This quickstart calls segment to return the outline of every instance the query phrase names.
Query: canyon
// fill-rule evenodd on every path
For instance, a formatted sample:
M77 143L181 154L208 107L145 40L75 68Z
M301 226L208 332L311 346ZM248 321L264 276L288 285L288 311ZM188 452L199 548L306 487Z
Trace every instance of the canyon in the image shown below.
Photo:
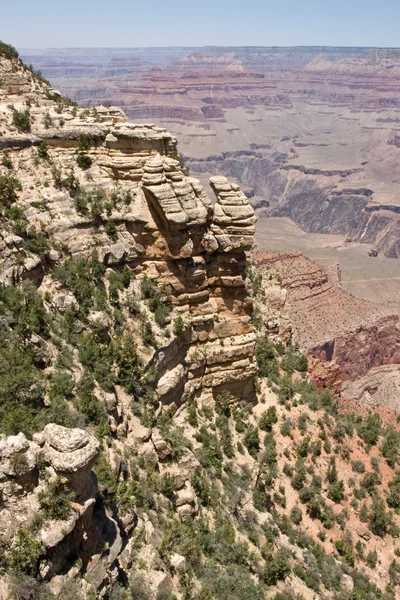
M399 150L396 140L400 118L400 51L396 49L307 47L291 48L223 48L206 47L194 49L72 49L37 51L22 50L25 62L32 62L56 87L85 106L101 103L121 105L129 117L138 121L155 120L173 131L191 170L205 181L208 175L218 173L230 177L243 186L261 216L289 217L306 232L340 234L355 241L373 245L381 256L399 257L399 208L398 204Z
M354 284L354 256L384 267L389 278L394 258L367 256L367 250L396 255L396 245L359 244L357 232L342 231L347 218L331 215L324 226L305 190L336 181L332 194L341 210L348 203L365 211L372 194L369 186L339 188L336 182L361 176L361 167L346 160L329 165L296 164L277 154L274 142L265 140L255 115L293 109L292 99L272 84L298 72L323 72L334 63L339 76L352 77L353 63L366 58L363 78L371 76L371 57L369 49L216 49L70 50L28 54L28 62L49 61L40 68L61 90L55 90L36 69L26 67L13 48L0 42L0 597L6 600L94 600L256 600L377 598L395 600L399 585L400 429L396 420L400 338L397 298L388 292L386 303L374 303L374 293L359 287L359 297L352 297L345 288ZM277 206L266 193L275 177L300 181L298 213L286 213L283 193L276 191ZM246 119L235 140L234 119L253 116L259 139L249 142ZM313 262L298 251L286 248L290 235L318 254ZM331 234L297 232L288 216L296 220L316 218L307 231L333 230ZM71 75L84 104L82 108L63 95ZM176 142L184 129L199 153L191 155ZM282 148L294 155L304 142L281 138ZM392 240L395 224L391 215L385 231ZM372 75L385 80L380 62ZM100 74L117 85L105 88ZM337 255L349 258L342 271ZM115 93L124 109L111 105ZM351 413L359 401L366 410ZM398 147L393 133L389 151ZM163 126L172 122L174 135ZM397 58L388 52L388 65ZM147 122L153 115L161 125Z
M98 102L121 104L129 116L140 121L155 119L174 131L187 165L209 191L208 178L221 172L241 185L258 215L256 246L259 251L287 251L299 249L320 267L318 271L321 281L334 271L340 273L335 281L321 286L317 313L302 296L304 289L315 289L314 272L317 267L296 254L279 262L284 280L288 287L296 340L310 356L330 362L341 371L340 384L364 377L363 393L358 389L357 396L369 398L368 372L385 365L381 379L382 388L386 389L382 403L397 409L397 340L388 357L383 339L375 339L377 318L389 337L398 329L400 270L398 264L400 229L398 198L400 157L397 129L400 122L400 51L393 49L343 48L211 48L97 50L83 49L22 52L25 60L34 64L59 88L88 107ZM359 329L373 332L372 357L360 355L356 345L348 354L339 352L340 345L350 349ZM304 274L297 298L290 282L286 283L287 267ZM324 352L324 344L335 346L336 351ZM353 354L358 354L358 364L354 364Z

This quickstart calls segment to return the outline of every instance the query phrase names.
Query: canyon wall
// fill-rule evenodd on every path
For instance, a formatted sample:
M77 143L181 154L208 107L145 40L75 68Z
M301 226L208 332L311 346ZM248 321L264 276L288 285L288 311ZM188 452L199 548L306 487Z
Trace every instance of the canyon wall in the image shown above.
M172 130L179 140L181 149L195 174L222 174L245 186L261 216L289 216L307 232L340 233L357 241L374 244L379 252L389 257L397 257L399 232L398 180L399 150L394 141L400 120L399 50L318 47L311 48L210 48L163 51L115 50L109 54L104 50L45 51L32 54L27 51L22 54L64 91L88 106L101 102L122 105L130 118L142 120L155 119ZM104 54L109 62L103 67L99 63Z
M330 276L316 264L297 251L276 252L255 252L252 256L252 264L267 269L267 275L273 269L281 278L281 284L285 294L280 313L286 312L293 329L293 341L299 344L310 359L310 376L321 389L327 387L350 398L362 399L366 393L369 398L368 404L372 404L371 395L376 397L376 402L398 410L398 373L400 361L400 322L398 314L393 314L379 306L354 297L342 290L336 273Z

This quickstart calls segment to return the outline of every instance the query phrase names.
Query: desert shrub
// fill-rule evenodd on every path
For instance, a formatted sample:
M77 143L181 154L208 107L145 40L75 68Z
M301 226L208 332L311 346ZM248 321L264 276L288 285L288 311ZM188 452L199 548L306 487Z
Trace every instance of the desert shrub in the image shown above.
M365 466L363 462L358 460L355 460L351 461L352 470L358 473L364 473L365 471Z
M4 58L9 59L17 59L19 58L19 54L15 47L9 44L3 43L5 42L0 41L0 55L4 56Z
M375 550L373 551L369 551L367 557L366 556L366 561L369 567L374 569L376 567L378 558L377 552Z
M396 509L400 508L400 473L398 470L394 476L392 480L389 484L389 488L390 492L387 498L387 504L391 507Z
M375 445L379 438L381 427L382 419L378 413L370 413L365 417L361 423L358 428L358 432L360 436L369 446Z
M97 463L93 469L96 475L99 492L99 499L106 507L112 507L116 501L118 485L117 478L110 465L102 454Z
M360 487L367 493L371 495L375 492L376 485L379 483L379 476L375 473L371 472L367 472L362 479L360 483Z
M304 461L297 460L295 466L295 472L291 480L292 487L296 490L301 490L304 486L307 480L307 471Z
M20 528L17 533L7 557L7 563L10 569L17 572L34 577L37 573L39 558L44 549L39 541L35 539L29 531L23 528Z
M21 182L14 176L8 173L0 173L0 207L2 210L10 208L12 204L16 202L18 198L18 192L22 190Z
M400 443L400 432L396 431L394 427L390 427L387 432L384 438L381 448L382 454L386 459L388 464L393 468L396 464L398 460L399 455Z
M289 346L286 351L286 354L282 360L281 365L282 369L286 371L290 376L295 371L306 372L308 369L308 361L305 355L299 353L295 347Z
M277 423L278 419L276 410L275 406L271 406L266 410L268 411L264 412L260 418L259 423L259 427L264 431L271 431L273 425Z
M310 441L311 441L309 436L307 436L296 446L296 451L298 458L302 458L302 459L306 458L309 452L310 446Z
M105 225L105 233L114 240L117 238L117 228L115 222L112 220L108 220Z
M13 109L13 116L12 120L13 124L20 132L26 132L24 133L30 132L31 128L31 120L30 113L28 109L21 111Z
M283 436L290 436L291 434L291 430L292 426L291 421L288 417L282 424L280 428L280 431Z
M354 566L355 558L353 546L350 540L346 539L336 540L335 545L338 552L350 566Z
M287 553L282 549L275 552L270 548L264 548L262 553L265 563L261 575L262 580L264 581L266 585L271 586L276 585L280 580L284 580L290 573L290 564Z
M143 296L147 302L150 309L154 314L156 322L160 327L164 327L167 321L167 317L172 309L172 300L170 296L168 296L163 288L159 288L155 282L146 276L144 276L141 282L141 289Z
M92 166L93 162L93 161L90 156L84 153L79 153L77 156L76 160L77 166L83 170L87 170L88 169Z
M24 281L20 287L14 286L0 287L0 314L7 315L8 323L20 338L26 340L34 333L47 338L49 334L49 318L44 307L42 299L35 287L30 281Z
M154 596L153 592L151 587L145 578L143 574L139 573L133 573L131 577L129 586L130 596L131 600L152 600Z
M48 147L48 146L45 141L41 141L37 149L38 157L43 160L49 160Z
M117 375L118 381L124 388L127 392L133 394L139 391L133 386L136 379L141 376L142 370L142 362L137 352L136 345L131 335L124 335L117 339L114 345L114 357L117 368ZM149 383L147 383L148 388Z
M227 416L223 415L218 415L216 422L216 426L219 430L220 438L222 449L225 455L229 458L234 458L234 451L232 441L232 435L230 431L229 424L229 420Z
M41 230L34 227L30 227L26 234L26 238L24 244L25 250L33 253L39 256L42 260L45 259L51 249L51 242L47 234Z
M331 457L329 463L327 473L327 481L332 484L336 482L338 478L338 474L336 464L336 459L335 457Z
M183 332L184 327L184 323L182 318L181 315L178 315L174 321L173 326L173 332L175 336L178 336L182 334Z
M3 155L1 162L1 165L7 168L7 169L11 169L13 168L13 164L11 158L10 159L10 154L8 150L4 150Z
M293 523L296 525L300 524L300 523L302 520L302 512L300 507L296 505L296 506L293 507L290 513L290 517Z
M84 133L82 133L77 136L77 148L80 152L84 152L88 150L89 150L90 144L91 141L89 136Z
M217 476L221 475L222 462L223 456L221 451L219 442L216 436L210 432L208 428L203 425L195 437L202 445L202 452L199 458L201 465L206 468L211 467L215 469Z
M344 483L342 480L338 480L328 486L328 498L335 502L336 503L341 503L344 498Z
M259 376L263 377L274 376L278 376L279 374L278 364L276 358L276 353L275 349L273 345L270 341L265 338L259 338L256 343L255 354L257 360Z
M71 513L72 509L69 503L74 500L75 496L71 491L68 491L65 485L60 478L57 478L48 485L47 489L40 491L38 495L38 499L40 507L46 517L50 519L61 520L66 520Z
M9 587L10 587L11 596L8 596L9 600L56 600L56 597L49 590L47 584L27 575L23 575L22 573L11 574ZM77 600L82 597L78 595L71 596L64 593L61 597L65 600Z
M390 522L390 518L385 509L385 504L381 498L377 498L372 502L371 509L369 515L369 527L372 532L376 535L383 537L385 536L389 528Z
M256 427L250 425L247 429L244 438L244 444L248 451L251 456L255 457L260 449L260 439L258 431Z
M53 271L53 275L54 279L60 282L64 288L68 289L73 293L79 304L79 310L82 314L86 314L93 305L96 295L96 291L104 290L104 284L103 277L105 270L104 264L100 263L95 253L89 260L81 256L68 258L59 265L57 265Z
M157 341L153 332L151 324L148 320L142 326L142 341L145 346L150 346L154 348L158 347L157 346Z
M87 421L97 426L101 426L107 424L107 415L104 402L98 399L94 393L94 380L92 375L86 370L79 381L77 388L77 397L75 401L76 406L81 413L86 417Z
M28 469L28 462L25 454L16 452L11 455L9 460L10 464L16 475L21 475L25 473Z

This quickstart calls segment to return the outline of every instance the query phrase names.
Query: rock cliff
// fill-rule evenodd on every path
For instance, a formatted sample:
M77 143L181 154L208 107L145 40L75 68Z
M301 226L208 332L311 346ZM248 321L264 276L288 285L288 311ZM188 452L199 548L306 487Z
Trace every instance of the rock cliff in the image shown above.
M400 567L394 558L399 526L399 482L395 469L400 460L400 434L393 426L385 430L378 414L363 419L341 414L329 390L319 391L307 377L308 360L292 342L299 320L293 319L292 298L310 310L309 341L316 338L323 319L318 296L335 299L341 317L346 315L346 304L327 277L294 254L281 258L288 272L281 276L279 260L251 266L247 259L253 241L255 222L254 212L239 186L218 175L209 179L216 201L211 201L199 181L189 176L173 137L162 127L128 123L121 110L110 106L84 111L50 88L42 76L20 63L13 48L0 43L0 244L0 597L6 600L94 600L215 600L314 599L316 595L331 600L382 598L394 600ZM394 331L387 355L393 357L397 338ZM241 63L234 61L234 72L241 73Z

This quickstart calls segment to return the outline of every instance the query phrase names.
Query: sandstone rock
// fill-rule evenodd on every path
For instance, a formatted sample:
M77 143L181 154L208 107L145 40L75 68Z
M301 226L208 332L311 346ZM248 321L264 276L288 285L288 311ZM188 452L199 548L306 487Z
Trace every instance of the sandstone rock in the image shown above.
M175 503L177 507L181 506L185 504L191 504L195 502L196 498L196 496L193 489L191 488L187 488L180 490L176 493L175 498Z
M60 312L64 312L72 306L79 307L78 303L74 295L69 293L62 293L54 296L53 301L54 305Z
M366 526L361 523L357 526L356 531L359 536L360 537L365 540L368 541L371 539L372 535L370 531Z
M352 592L354 588L354 581L352 577L346 574L343 574L341 578L341 585L343 589L347 591Z
M161 397L171 393L180 385L184 376L185 371L183 366L180 364L171 370L166 372L164 376L159 379L157 387L157 394Z
M156 451L152 443L148 442L140 446L139 451L139 455L142 456L146 464L147 465L152 466L156 466L158 463L158 456Z
M182 522L186 520L196 512L193 506L189 504L184 504L178 507L177 506L177 511L178 515Z
M90 475L90 471L93 465L98 458L100 446L98 440L85 431L78 429L70 429L54 424L47 424L42 433L45 440L43 448L43 456L45 461L49 462L56 472L62 474L68 478L71 488L75 491L80 502L84 502L88 497L92 495L92 481Z
M178 554L174 553L175 554L172 554L170 559L170 563L174 570L178 572L185 569L186 567L186 558Z
M151 438L158 456L160 460L164 460L165 458L171 454L171 448L167 442L163 438L158 430L153 429L151 436Z

